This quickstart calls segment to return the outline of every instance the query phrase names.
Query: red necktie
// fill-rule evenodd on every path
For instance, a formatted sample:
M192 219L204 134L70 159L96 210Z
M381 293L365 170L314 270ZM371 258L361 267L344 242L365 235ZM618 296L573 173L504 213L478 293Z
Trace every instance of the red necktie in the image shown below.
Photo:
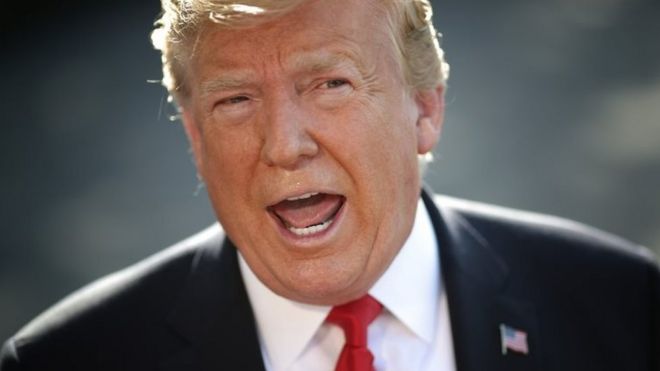
M368 294L356 300L333 308L327 318L327 321L339 325L344 331L346 342L339 357L336 367L336 371L370 371L374 370L373 363L374 358L367 346L367 327L378 315L382 309L382 305Z

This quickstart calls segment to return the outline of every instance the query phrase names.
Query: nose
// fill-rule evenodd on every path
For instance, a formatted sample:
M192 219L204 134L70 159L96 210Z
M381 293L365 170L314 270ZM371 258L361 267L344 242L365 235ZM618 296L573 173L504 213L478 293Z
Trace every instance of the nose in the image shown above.
M315 156L319 149L316 140L311 136L309 131L310 125L309 118L306 114L300 102L294 97L283 96L273 100L268 106L262 125L263 144L261 150L261 160L269 166L275 166L287 169L293 169L300 165L305 159L309 159Z

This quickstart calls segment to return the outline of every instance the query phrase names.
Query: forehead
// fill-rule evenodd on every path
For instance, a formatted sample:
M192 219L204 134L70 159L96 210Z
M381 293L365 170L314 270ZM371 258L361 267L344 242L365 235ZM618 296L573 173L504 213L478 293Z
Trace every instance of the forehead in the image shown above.
M383 52L392 39L383 7L379 2L368 0L310 0L282 16L251 27L230 28L209 23L202 31L195 46L190 65L191 69L203 78L204 70L215 69L243 69L256 67L260 64L271 64L276 61L283 66L293 67L311 64L315 68L323 68L325 64L338 62L342 57L352 61L378 58L376 54Z

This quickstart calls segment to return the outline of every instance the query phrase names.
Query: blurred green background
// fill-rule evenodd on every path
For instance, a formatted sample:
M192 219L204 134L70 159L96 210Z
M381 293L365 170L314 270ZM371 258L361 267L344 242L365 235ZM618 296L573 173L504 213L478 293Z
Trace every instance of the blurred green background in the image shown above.
M214 218L203 191L196 196L197 181L182 128L166 119L173 111L165 104L166 92L157 84L146 82L161 78L159 55L150 47L148 35L159 10L158 0L99 2L66 0L59 2L5 2L0 18L2 87L0 91L1 149L0 211L2 234L0 249L0 339L5 339L50 304L89 281L141 259L213 222ZM660 251L660 8L656 0L434 0L436 25L444 35L443 43L452 69L447 99L446 127L427 180L437 192L518 208L564 216L610 231Z

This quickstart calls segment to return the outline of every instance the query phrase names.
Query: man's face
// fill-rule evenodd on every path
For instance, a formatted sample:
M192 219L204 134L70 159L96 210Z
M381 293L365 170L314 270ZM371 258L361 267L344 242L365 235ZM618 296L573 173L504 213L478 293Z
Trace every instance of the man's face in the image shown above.
M189 70L190 97L183 105L184 123L193 147L199 171L206 183L211 200L219 220L254 272L272 290L290 299L317 304L335 304L351 300L366 292L387 268L411 230L420 189L417 154L429 151L437 141L442 112L441 89L431 90L421 95L407 91L384 12L375 2L362 0L321 1L311 0L281 18L248 29L228 30L212 25L201 34Z

